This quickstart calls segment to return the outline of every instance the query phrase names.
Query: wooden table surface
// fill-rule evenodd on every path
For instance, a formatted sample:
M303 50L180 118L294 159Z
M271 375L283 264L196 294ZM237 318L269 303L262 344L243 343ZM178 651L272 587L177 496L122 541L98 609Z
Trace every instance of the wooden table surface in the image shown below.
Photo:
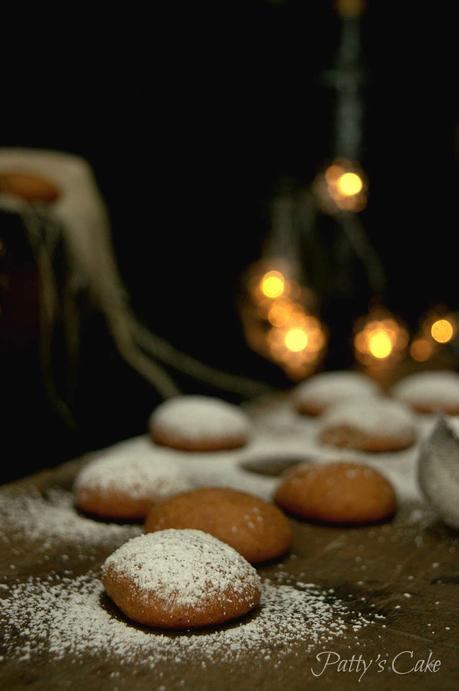
M277 583L295 584L299 577L325 588L333 588L337 594L359 611L377 613L385 618L357 632L350 643L348 638L336 638L329 646L344 660L361 654L366 662L375 661L359 683L357 673L327 669L321 676L315 677L323 665L314 656L320 651L304 652L301 645L283 658L282 664L275 667L275 649L271 660L248 659L244 662L217 661L203 673L199 660L191 659L177 666L172 659L153 670L143 664L141 658L134 665L124 666L117 660L102 660L89 656L76 665L68 656L56 661L51 655L41 653L31 660L21 662L10 655L1 661L0 688L10 691L24 689L49 691L69 689L128 691L162 689L188 689L193 691L246 690L292 691L308 689L385 689L393 691L400 689L447 691L459 688L458 635L459 575L457 556L458 534L437 521L412 522L414 505L404 505L392 523L361 528L336 528L293 521L294 535L293 556L259 569L261 574L272 577ZM9 584L32 576L45 576L48 571L62 571L62 562L51 546L47 561L39 560L30 544L15 544L14 555L9 545L0 542L0 581ZM38 489L42 493L55 486L70 490L75 474L84 460L78 460L0 488L0 496ZM86 562L70 554L65 568L79 574L103 561L107 555L106 549L102 548ZM398 675L392 668L392 660L400 673L430 656L441 663L437 671L420 671ZM387 660L384 671L378 671L376 660Z

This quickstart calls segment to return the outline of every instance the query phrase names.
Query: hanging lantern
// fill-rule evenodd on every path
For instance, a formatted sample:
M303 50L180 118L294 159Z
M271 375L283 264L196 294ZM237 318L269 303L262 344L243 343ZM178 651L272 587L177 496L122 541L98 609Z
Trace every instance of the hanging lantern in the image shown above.
M357 322L354 334L354 346L356 358L364 365L370 368L384 368L392 365L401 359L408 345L409 337L407 329L392 315L388 311L380 309L372 312L366 317Z

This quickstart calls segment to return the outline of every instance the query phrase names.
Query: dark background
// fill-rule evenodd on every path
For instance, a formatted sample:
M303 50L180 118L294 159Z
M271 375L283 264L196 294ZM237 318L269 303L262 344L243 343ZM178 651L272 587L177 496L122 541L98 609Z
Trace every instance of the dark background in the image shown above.
M267 204L284 176L299 185L308 183L331 153L333 96L319 77L335 60L340 26L331 2L287 0L283 3L259 2L157 5L147 16L112 15L101 28L82 16L68 17L49 42L34 34L25 40L30 58L4 76L12 95L6 100L2 144L66 150L89 159L111 214L115 252L135 310L152 329L186 351L215 366L284 387L289 384L279 369L250 351L244 341L234 301L245 266L258 259L269 224ZM370 203L362 218L389 276L383 301L413 328L422 314L439 303L457 309L455 57L453 3L371 2L363 22L367 84L363 164L370 181ZM158 400L154 392L120 361L101 322L95 316L87 322L81 357L79 390L75 404L76 429L70 432L45 398L33 346L24 350L8 347L2 359L5 404L5 479L143 431L148 413ZM352 362L348 342L353 319L367 310L370 292L360 286L353 298L323 306L334 344L325 365L340 368ZM181 377L180 385L188 392L219 393Z

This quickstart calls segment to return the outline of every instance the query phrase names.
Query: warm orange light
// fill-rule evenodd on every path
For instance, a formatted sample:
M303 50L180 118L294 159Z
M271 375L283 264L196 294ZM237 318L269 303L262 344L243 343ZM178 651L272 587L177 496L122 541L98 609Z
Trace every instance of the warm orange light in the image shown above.
M398 361L402 355L408 343L409 338L407 329L385 310L375 310L365 319L359 321L355 330L354 339L355 354L358 360L369 367L375 367L379 365L385 365Z
M321 195L322 202L328 209L330 200L340 209L348 211L357 212L361 211L366 205L367 199L365 178L357 163L348 160L338 159L326 168L324 174L325 190L320 185L320 178L318 190Z
M265 273L260 282L260 288L262 293L268 298L273 299L281 297L285 290L286 281L284 276L281 272L273 270Z
M307 348L309 340L308 333L304 329L300 328L290 328L286 333L284 337L284 342L289 351L296 353L304 350Z
M336 184L339 192L345 197L349 197L357 195L363 188L363 182L361 177L357 173L351 172L344 172L338 179Z
M247 301L241 305L241 316L247 341L254 350L281 366L288 376L296 380L302 379L314 370L324 354L327 340L327 331L319 319L311 312L315 305L315 294L297 280L297 268L278 256L262 261L253 266L247 276Z
M447 343L453 338L454 334L454 328L452 324L448 319L443 318L441 319L436 319L431 326L430 332L433 339L437 342L442 344Z
M277 327L281 327L285 325L289 319L294 309L294 307L292 303L286 300L276 300L271 306L268 312L268 320L272 325Z
M325 171L325 178L328 185L336 185L337 180L346 172L344 168L340 165L335 163L329 166Z
M368 340L368 348L370 353L376 358L381 360L387 358L391 353L393 349L392 340L388 332L382 329L378 329L369 335Z
M318 318L301 310L299 305L292 303L292 311L286 324L279 327L273 326L268 333L267 342L270 358L281 365L288 375L295 379L301 379L315 368L324 352L327 338L326 331Z
M338 13L344 17L354 17L359 15L363 13L365 8L365 4L364 0L337 0L336 4Z
M432 356L434 348L433 342L425 338L416 338L412 343L410 347L410 354L413 359L418 362L425 362Z

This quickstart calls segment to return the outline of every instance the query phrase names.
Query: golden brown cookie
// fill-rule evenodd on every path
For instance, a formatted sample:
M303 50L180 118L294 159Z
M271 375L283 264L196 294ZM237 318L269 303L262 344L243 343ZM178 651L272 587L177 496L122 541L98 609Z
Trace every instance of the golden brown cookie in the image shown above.
M141 536L130 540L113 553L104 563L102 573L102 582L108 594L127 617L143 625L171 629L180 629L219 624L244 615L256 606L260 599L260 580L254 568L232 548L207 533L194 530L167 530Z
M350 397L378 395L380 391L376 383L363 373L352 371L332 371L318 374L309 378L297 386L293 393L293 401L298 412L305 415L316 416L320 415L332 405Z
M203 530L233 547L251 563L257 563L277 558L286 552L291 544L292 534L289 522L280 510L272 504L250 494L226 488L201 488L182 493L168 499L153 507L147 517L145 527L147 533L171 528Z
M329 408L322 418L319 433L320 438L323 443L339 447L350 448L367 452L393 452L405 449L412 445L416 439L416 428L413 416L406 406L396 401L379 397L362 398L345 400Z
M76 479L74 489L76 504L81 510L109 519L143 520L154 504L164 498L189 488L190 484L182 471L168 459L164 459L147 441L142 440L135 446L122 443L105 451L85 466Z
M249 420L242 410L235 406L218 399L200 396L181 396L169 400L163 403L155 410L150 419L149 426L153 441L157 444L185 451L201 452L227 450L238 448L246 444L249 438Z
M451 371L428 371L426 372L419 372L408 376L399 381L392 389L392 395L412 408L417 412L424 413L432 413L440 411L447 415L459 415L459 374Z
M301 518L341 524L366 524L384 520L392 516L396 510L396 497L392 486L388 480L376 470L365 465L351 462L335 462L326 465L312 464L299 466L288 472L276 491L275 500L284 509Z
M0 172L0 192L4 192L21 198L31 202L37 201L50 203L56 200L60 195L60 191L53 181L45 176L33 173L13 172Z

